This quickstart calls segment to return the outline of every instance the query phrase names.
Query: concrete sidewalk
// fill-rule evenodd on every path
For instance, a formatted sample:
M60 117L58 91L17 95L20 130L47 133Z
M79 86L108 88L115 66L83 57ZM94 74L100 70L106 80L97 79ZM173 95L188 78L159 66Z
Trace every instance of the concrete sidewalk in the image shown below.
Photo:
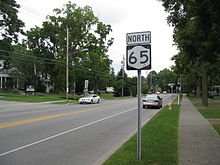
M180 130L179 145L179 165L220 165L220 137L215 131L206 119L200 114L189 100L185 97L183 97L183 98L180 109L180 119L179 124Z

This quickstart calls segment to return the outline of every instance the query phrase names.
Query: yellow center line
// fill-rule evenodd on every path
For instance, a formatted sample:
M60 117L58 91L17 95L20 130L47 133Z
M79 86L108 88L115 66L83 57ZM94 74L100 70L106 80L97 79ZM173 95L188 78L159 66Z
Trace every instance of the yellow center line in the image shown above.
M16 121L3 123L0 123L0 128L4 128L9 127L20 125L34 122L38 121L42 121L43 120L55 118L64 116L68 116L69 115L81 113L95 110L99 109L104 108L115 106L116 105L107 105L109 106L104 106L93 108L88 109L84 110L71 112L58 114L49 116L45 116L41 117L28 119Z

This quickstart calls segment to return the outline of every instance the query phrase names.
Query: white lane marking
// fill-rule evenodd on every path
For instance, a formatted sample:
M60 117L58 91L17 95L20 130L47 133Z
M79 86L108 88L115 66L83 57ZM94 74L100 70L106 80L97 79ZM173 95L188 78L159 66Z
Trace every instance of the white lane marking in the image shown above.
M0 157L1 157L8 154L21 150L34 145L38 144L43 142L54 138L68 133L72 132L85 127L92 125L105 120L109 119L122 114L135 110L137 109L129 109L131 110L124 111L110 116L100 119L84 125L74 128L58 134L48 137L32 143L28 144L12 150L2 153L0 153Z

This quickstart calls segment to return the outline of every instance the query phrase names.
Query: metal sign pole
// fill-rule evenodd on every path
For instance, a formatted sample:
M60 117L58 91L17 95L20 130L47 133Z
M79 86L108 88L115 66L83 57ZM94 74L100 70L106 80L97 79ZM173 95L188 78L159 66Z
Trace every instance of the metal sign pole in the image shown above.
M141 70L138 70L138 74L137 87L138 103L138 124L137 139L137 156L138 160L141 160Z

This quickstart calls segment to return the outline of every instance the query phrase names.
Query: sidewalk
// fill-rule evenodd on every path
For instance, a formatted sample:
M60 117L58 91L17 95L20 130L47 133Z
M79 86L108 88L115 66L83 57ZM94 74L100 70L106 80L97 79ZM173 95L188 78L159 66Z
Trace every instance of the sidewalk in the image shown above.
M214 130L207 120L200 114L189 100L185 97L183 97L183 98L180 109L179 134L179 165L220 165L220 137Z

